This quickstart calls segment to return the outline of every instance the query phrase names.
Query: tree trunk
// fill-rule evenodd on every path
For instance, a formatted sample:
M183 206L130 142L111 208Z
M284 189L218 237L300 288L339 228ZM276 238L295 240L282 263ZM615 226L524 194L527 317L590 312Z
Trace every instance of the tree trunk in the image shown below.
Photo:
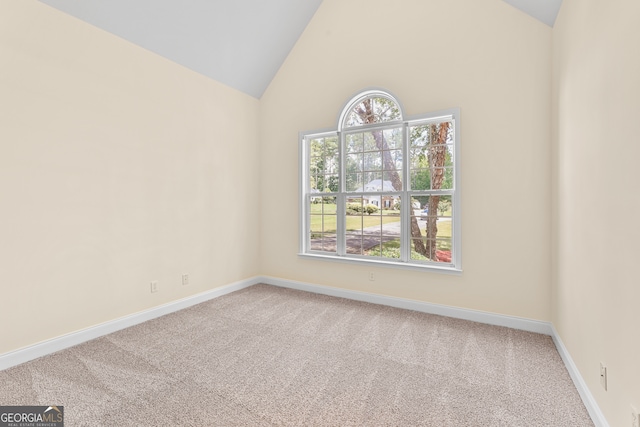
M444 168L446 157L446 141L449 128L449 122L430 125L430 143L428 147L428 156L431 179L431 186L432 190L437 190L441 189L445 174ZM438 208L440 196L429 196L428 209L428 215L426 231L426 255L430 260L438 261L436 252L437 248L436 243L437 230Z
M431 177L432 189L440 189L444 178L444 167L446 156L446 139L450 123L446 122L439 125L434 124L430 125L430 144L428 153L431 170ZM426 246L416 218L411 211L411 235L415 251L432 260L437 262L435 238L437 234L437 209L439 201L439 196L430 196L429 201L429 213L426 234ZM377 130L372 132L377 148L382 152L384 171L388 172L394 190L402 191L402 181L397 171L382 131ZM358 108L357 113L365 124L375 123L375 117L373 113L371 100L367 99L363 103L364 108ZM412 210L411 200L406 200L401 202L406 204ZM434 143L439 146L433 147Z

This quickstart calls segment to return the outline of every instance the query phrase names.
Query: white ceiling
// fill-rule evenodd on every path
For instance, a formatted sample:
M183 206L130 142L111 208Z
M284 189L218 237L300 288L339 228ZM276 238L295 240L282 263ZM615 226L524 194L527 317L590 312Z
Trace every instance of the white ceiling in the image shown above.
M323 0L39 0L42 2L158 54L197 72L230 86L256 98L260 98ZM554 23L562 0L503 0L508 3L550 26Z
M319 6L322 0L40 0L40 1L209 77L257 98L261 96Z
M502 0L504 1L537 19L551 27L553 27L562 3L562 0Z

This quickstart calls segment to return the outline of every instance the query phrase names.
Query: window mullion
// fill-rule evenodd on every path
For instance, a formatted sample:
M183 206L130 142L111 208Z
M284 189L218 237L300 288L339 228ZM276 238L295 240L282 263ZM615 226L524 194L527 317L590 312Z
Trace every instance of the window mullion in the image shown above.
M461 266L461 257L460 253L461 249L461 240L460 229L461 225L460 220L460 214L458 211L460 208L460 201L459 174L460 172L458 155L459 157L459 118L454 114L452 114L454 147L453 154L454 175L453 184L454 193L452 196L452 219L453 223L452 232L452 261L459 269Z
M306 136L301 139L301 148L299 151L300 176L302 177L302 181L300 185L300 195L301 205L300 207L303 219L300 223L299 228L300 237L299 238L299 247L301 252L307 252L310 248L310 215L308 205L310 198L307 196L309 192L309 152L310 150L308 146L309 140Z
M345 195L346 189L346 181L345 154L346 150L344 149L345 143L345 136L343 132L338 132L339 148L339 173L340 177L339 184L339 193L336 201L337 205L336 210L336 251L338 256L344 256L346 252L346 221L345 217L346 211L346 199Z
M401 262L410 262L411 226L411 208L412 210L411 199L409 189L409 172L408 172L410 163L409 158L408 139L408 122L403 122L403 139L402 143L403 157L402 179L404 183L402 187L403 189L401 197Z

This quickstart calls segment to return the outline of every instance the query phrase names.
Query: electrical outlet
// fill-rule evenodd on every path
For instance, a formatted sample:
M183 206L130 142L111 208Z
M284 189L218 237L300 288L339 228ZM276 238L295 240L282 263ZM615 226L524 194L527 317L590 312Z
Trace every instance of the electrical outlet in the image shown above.
M601 361L600 364L600 380L601 384L605 391L607 391L607 368Z
M375 281L375 276L373 272L370 272L369 276L369 280L371 281Z
M185 286L189 284L189 275L187 274L182 274L182 285Z
M631 406L631 418L632 424L631 422L632 427L640 427L640 414L636 408L632 405Z
M158 282L156 281L151 281L150 286L151 293L156 293L158 290Z

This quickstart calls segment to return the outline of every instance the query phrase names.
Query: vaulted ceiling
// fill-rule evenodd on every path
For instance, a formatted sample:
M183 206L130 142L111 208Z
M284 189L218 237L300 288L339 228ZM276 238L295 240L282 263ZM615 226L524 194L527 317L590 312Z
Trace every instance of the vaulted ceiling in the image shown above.
M104 0L39 0L42 2L202 74L241 91L256 98L260 98L318 8L323 0ZM553 26L562 0L503 0L548 25Z
M562 4L562 0L502 0L504 1L537 19L551 27L553 27L558 13Z

